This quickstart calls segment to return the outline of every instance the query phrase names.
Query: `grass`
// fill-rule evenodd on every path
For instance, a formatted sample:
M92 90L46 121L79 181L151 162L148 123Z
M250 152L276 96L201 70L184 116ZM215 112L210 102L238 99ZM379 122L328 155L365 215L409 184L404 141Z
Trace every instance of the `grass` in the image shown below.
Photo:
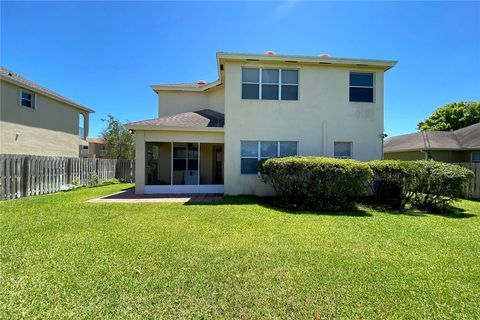
M1 259L0 318L71 318L80 319L103 318L117 319L144 318L206 318L391 319L472 319L480 317L480 202L462 201L455 204L460 210L447 216L382 212L366 209L357 212L314 214L306 212L302 214L274 208L247 197L229 197L217 204L92 204L84 200L115 192L130 185L113 185L0 202L0 255Z

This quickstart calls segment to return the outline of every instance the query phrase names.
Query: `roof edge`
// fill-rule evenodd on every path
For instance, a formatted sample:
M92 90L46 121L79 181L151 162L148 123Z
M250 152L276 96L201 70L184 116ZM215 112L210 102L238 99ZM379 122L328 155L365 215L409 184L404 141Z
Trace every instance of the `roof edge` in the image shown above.
M147 131L187 131L185 132L193 131L197 132L201 131L208 132L224 132L224 127L202 127L204 128L198 127L199 128L191 127L172 127L162 126L142 125L138 125L131 123L133 124L129 124L125 125L126 128L130 130Z
M393 60L365 59L332 57L324 58L316 56L285 55L271 55L261 54L243 53L221 52L217 52L217 61L224 60L239 61L243 61L248 59L252 60L261 61L282 62L295 63L293 62L308 64L333 65L348 65L360 67L373 67L380 68L386 71L396 65L399 61Z
M34 91L35 93L43 95L55 100L59 101L73 107L89 113L95 113L95 110L91 109L87 107L70 100L65 97L60 97L34 87L17 80L13 79L2 74L0 78L5 81L16 85L20 87L24 87L31 91Z
M223 83L219 80L217 80L200 87L189 87L179 86L181 85L176 86L175 84L163 85L162 84L158 85L151 85L152 90L156 92L161 91L185 91L202 92L206 91L210 89L221 85Z

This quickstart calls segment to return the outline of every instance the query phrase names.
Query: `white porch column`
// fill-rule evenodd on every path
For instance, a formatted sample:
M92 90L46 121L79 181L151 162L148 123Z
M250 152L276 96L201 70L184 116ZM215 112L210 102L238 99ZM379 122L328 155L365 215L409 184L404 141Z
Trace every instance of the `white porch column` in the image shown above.
M135 194L144 194L145 186L145 173L146 175L145 166L145 135L144 131L135 131L135 157L136 161L135 166Z

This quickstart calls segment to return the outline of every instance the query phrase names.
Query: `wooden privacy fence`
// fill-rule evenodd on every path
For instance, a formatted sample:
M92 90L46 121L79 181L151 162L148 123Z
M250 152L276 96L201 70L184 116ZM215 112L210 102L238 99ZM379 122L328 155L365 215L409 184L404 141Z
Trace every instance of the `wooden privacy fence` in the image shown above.
M473 171L475 175L475 176L466 186L464 192L465 197L470 198L476 199L480 199L480 163L454 163L456 164L469 169Z
M34 195L52 193L57 191L70 189L74 186L82 186L102 184L114 178L127 182L134 182L134 160L101 159L79 158L52 157L23 155L8 155L2 154L0 157L0 200L17 198Z

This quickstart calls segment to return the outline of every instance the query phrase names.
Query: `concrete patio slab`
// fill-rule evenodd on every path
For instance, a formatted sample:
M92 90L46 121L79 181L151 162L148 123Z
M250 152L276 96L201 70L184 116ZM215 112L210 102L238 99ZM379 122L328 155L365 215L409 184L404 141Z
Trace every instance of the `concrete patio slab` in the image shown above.
M88 200L85 202L94 203L149 203L153 202L170 203L183 203L206 202L210 202L219 201L223 199L223 194L158 194L154 195L150 194L138 195L134 193L134 189L132 188L116 193L102 197Z

